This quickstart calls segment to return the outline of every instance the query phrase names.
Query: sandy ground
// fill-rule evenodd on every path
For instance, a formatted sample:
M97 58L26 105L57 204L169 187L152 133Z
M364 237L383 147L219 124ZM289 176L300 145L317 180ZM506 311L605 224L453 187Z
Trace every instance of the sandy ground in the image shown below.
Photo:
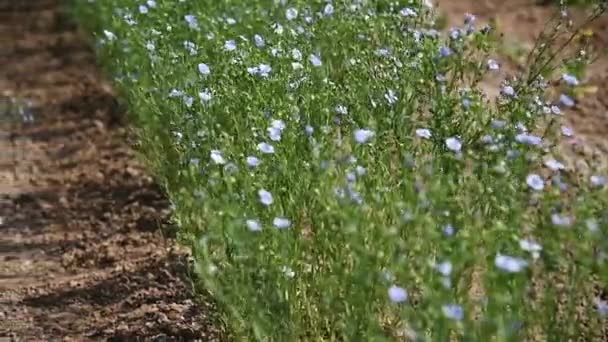
M0 184L0 340L6 337L24 341L69 340L131 340L136 337L170 340L214 339L219 334L211 320L213 309L210 304L195 300L187 276L187 256L175 247L172 228L168 223L168 202L137 162L128 144L128 133L121 123L122 114L111 90L99 73L89 44L59 9L56 1L1 1L0 4ZM34 121L24 123L16 104L8 105L14 97L32 102L23 114Z

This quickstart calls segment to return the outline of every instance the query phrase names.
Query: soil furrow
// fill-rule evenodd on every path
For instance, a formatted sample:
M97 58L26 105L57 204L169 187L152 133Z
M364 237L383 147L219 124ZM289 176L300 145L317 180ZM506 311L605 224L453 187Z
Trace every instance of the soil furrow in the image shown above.
M194 298L186 276L187 255L176 247L174 241L162 238L168 234L168 202L139 164L127 143L128 131L120 122L120 112L111 89L101 76L88 42L62 11L58 1L0 2L0 132L0 338L37 341L56 340L117 340L145 338L167 338L171 340L214 339L219 335L211 320L212 306Z

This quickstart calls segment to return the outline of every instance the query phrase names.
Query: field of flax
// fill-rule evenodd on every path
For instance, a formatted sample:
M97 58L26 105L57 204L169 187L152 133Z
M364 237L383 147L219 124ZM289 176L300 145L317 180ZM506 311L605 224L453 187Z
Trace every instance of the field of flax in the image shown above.
M169 194L182 241L192 249L198 281L219 303L230 331L237 341L335 341L448 340L480 341L561 340L581 337L588 341L606 338L608 306L601 288L608 283L608 222L606 176L599 173L577 175L555 152L556 143L573 135L570 128L562 124L561 110L573 105L572 89L579 84L585 64L594 56L564 12L551 19L548 32L530 54L526 70L503 80L499 97L490 99L479 86L481 79L501 69L500 58L494 54L495 32L491 26L477 25L475 16L463 13L462 26L439 31L432 1L343 0L339 1L235 0L217 1L111 0L77 3L75 14L97 37L98 56L128 104L147 165ZM589 9L589 21L603 13L604 7Z

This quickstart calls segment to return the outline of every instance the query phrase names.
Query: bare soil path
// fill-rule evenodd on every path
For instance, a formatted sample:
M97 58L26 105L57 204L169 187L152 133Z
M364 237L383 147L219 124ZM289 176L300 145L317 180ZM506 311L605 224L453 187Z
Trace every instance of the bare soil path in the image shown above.
M37 341L75 340L214 340L219 334L211 319L212 306L194 299L186 276L186 255L175 247L167 221L168 203L159 190L138 164L127 142L128 132L121 124L121 114L114 96L97 69L91 47L59 7L59 1L47 0L14 1L0 0L0 340ZM17 98L31 103L24 107L13 103Z

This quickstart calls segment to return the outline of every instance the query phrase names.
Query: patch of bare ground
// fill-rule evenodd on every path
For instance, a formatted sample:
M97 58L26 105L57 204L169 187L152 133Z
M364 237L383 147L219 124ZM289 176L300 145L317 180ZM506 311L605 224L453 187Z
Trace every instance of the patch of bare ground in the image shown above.
M213 305L194 295L188 277L188 255L176 246L168 219L168 202L151 178L144 172L127 143L128 131L121 123L122 114L110 87L105 83L96 66L93 52L83 36L61 10L59 1L47 0L18 1L4 0L0 5L0 337L23 341L70 340L219 340L222 332L218 327Z

